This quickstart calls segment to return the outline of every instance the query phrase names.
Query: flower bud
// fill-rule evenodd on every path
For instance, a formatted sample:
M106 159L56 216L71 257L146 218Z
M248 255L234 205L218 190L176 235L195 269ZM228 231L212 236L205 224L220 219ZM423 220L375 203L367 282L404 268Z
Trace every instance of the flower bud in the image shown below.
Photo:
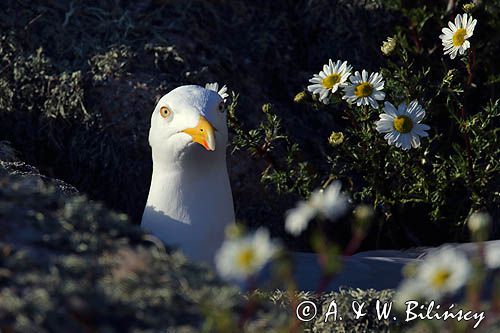
M305 103L308 99L309 95L305 92L304 91L297 93L295 97L294 98L294 102L297 103Z
M341 132L332 132L328 140L328 143L332 146L337 146L343 143L344 141L344 134Z
M270 113L271 113L272 108L272 104L268 103L262 105L262 111L267 114Z
M474 239L478 241L485 241L488 237L489 231L491 223L491 218L488 213L480 212L475 212L469 217L468 222L468 227L471 232Z
M368 229L371 223L374 216L374 211L372 207L366 204L359 204L355 209L353 213L354 214L355 222L355 228L362 232L366 232Z
M397 41L396 37L388 37L386 41L384 41L380 49L384 55L389 56L395 49L397 42Z
M243 237L246 233L246 229L244 225L236 223L235 223L228 225L225 229L225 235L227 239L237 239Z
M475 8L476 7L476 3L472 2L470 3L464 4L463 7L464 12L468 13L472 12Z

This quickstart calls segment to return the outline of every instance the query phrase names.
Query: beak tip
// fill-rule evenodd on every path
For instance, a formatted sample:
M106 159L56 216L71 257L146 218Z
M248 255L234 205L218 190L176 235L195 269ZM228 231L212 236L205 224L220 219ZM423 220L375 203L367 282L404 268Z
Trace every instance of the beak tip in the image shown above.
M192 141L198 143L204 147L208 151L215 151L216 147L215 135L215 131L212 125L202 116L200 116L199 122L196 127L190 128L183 130L183 132L190 135L192 139Z

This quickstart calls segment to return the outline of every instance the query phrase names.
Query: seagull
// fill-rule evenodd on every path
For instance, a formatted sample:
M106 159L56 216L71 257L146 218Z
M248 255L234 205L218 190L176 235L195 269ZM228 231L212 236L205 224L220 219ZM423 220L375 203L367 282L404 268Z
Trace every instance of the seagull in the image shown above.
M226 147L228 140L225 103L227 87L223 86L219 91L217 84L210 84L205 87L190 85L178 87L161 98L152 113L149 141L152 150L153 170L149 193L141 224L142 228L162 240L165 244L179 248L192 260L214 266L214 257L224 240L226 226L234 223L235 217L226 160ZM396 288L403 279L403 267L410 263L418 263L428 254L440 248L422 248L404 251L392 250L379 250L363 252L342 258L342 272L333 278L324 291L338 290L341 286L366 289L370 288L378 290ZM317 257L314 253L302 252L293 252L294 276L299 290L314 291L323 274ZM473 242L468 244L444 244L471 254L477 249ZM269 269L258 278L262 281L269 278ZM500 247L500 241L490 241L488 246Z
M226 164L226 149L228 134L224 97L216 91L196 85L187 85L178 87L162 97L158 102L152 114L149 135L149 141L152 151L153 169L151 183L146 205L142 218L141 227L160 239L166 244L177 247L193 261L212 263L215 253L224 240L224 229L235 220L232 196Z

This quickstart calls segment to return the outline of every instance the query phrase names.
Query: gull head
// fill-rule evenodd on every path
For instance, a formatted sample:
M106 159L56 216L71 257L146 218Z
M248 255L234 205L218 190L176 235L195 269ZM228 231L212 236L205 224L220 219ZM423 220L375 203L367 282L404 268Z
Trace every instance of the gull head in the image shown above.
M223 98L215 91L194 85L186 85L174 89L160 99L153 112L151 119L151 126L149 134L149 141L155 162L166 163L178 163L186 160L203 161L209 161L221 156L225 156L226 145L228 138L228 132L226 120L226 110Z

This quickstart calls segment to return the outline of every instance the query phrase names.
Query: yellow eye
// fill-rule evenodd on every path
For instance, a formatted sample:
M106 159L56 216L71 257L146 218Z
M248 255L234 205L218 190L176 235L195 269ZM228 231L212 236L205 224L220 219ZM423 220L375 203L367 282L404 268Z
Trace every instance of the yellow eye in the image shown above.
M225 110L225 106L224 102L221 102L218 106L218 108L219 112L223 113Z
M160 113L163 118L167 119L171 117L173 113L167 106L162 106L160 109Z

